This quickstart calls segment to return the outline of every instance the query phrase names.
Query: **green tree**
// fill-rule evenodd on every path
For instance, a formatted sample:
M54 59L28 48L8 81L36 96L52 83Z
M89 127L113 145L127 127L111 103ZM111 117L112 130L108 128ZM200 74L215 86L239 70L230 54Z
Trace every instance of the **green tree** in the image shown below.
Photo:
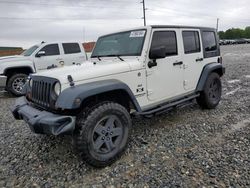
M220 39L226 39L225 36L225 32L223 31L219 31L218 34Z
M245 28L245 32L243 33L245 33L245 37L243 38L247 38L250 39L250 26L249 26Z

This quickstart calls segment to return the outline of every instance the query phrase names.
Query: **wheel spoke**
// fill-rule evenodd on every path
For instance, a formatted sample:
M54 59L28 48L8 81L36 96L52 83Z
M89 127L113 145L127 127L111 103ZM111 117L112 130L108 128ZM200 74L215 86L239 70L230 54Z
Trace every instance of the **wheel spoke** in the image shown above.
M112 137L118 136L122 135L122 128L114 128L112 131Z
M114 116L110 116L105 124L105 127L110 127L111 130L114 126L115 118Z
M103 135L103 131L106 132L105 130L105 126L104 128L101 124L98 124L98 125L95 129L94 131L98 134L101 135Z
M115 147L114 143L112 142L112 138L111 140L105 142L105 144L107 148L108 152L114 149Z
M104 141L100 135L94 142L94 146L96 150L99 150L104 143Z

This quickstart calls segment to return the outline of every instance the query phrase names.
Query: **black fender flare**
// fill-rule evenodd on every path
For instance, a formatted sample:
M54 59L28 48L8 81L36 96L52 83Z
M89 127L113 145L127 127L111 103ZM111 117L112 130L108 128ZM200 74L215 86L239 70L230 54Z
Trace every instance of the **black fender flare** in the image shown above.
M56 102L56 106L57 108L66 109L77 109L81 107L81 104L78 102L76 102L76 99L80 99L81 101L82 102L89 97L111 91L120 90L124 91L127 93L135 107L137 111L141 111L141 109L134 95L128 85L118 80L113 79L111 80L98 81L89 83L81 84L76 86L70 87L62 91L62 92L59 96Z
M34 67L28 66L12 66L14 67L9 67L5 68L3 72L4 72L4 75L7 75L7 72L12 70L25 69L29 70L30 74L35 73L35 71Z
M197 91L199 92L203 90L207 79L209 75L213 72L217 72L221 76L225 73L225 69L222 65L222 64L215 62L217 63L212 63L207 65L204 67L200 77L199 81L197 85L196 90Z

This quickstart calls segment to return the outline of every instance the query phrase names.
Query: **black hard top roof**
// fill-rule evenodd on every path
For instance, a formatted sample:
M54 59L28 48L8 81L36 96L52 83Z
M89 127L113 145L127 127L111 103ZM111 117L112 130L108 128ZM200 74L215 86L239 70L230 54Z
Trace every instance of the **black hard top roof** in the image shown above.
M193 26L189 26L175 25L151 25L152 28L179 28L194 29L209 30L216 30L215 28L207 27Z

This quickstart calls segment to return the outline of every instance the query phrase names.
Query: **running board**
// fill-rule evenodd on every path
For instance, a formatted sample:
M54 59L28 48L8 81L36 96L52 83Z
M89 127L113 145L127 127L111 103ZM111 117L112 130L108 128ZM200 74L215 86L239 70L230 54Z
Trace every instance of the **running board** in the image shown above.
M175 108L181 107L185 107L188 106L192 103L195 98L199 97L200 94L196 94L182 98L178 100L172 101L174 102L169 102L166 104L150 110L138 113L138 115L146 116L150 116L158 114L164 113L171 110Z

